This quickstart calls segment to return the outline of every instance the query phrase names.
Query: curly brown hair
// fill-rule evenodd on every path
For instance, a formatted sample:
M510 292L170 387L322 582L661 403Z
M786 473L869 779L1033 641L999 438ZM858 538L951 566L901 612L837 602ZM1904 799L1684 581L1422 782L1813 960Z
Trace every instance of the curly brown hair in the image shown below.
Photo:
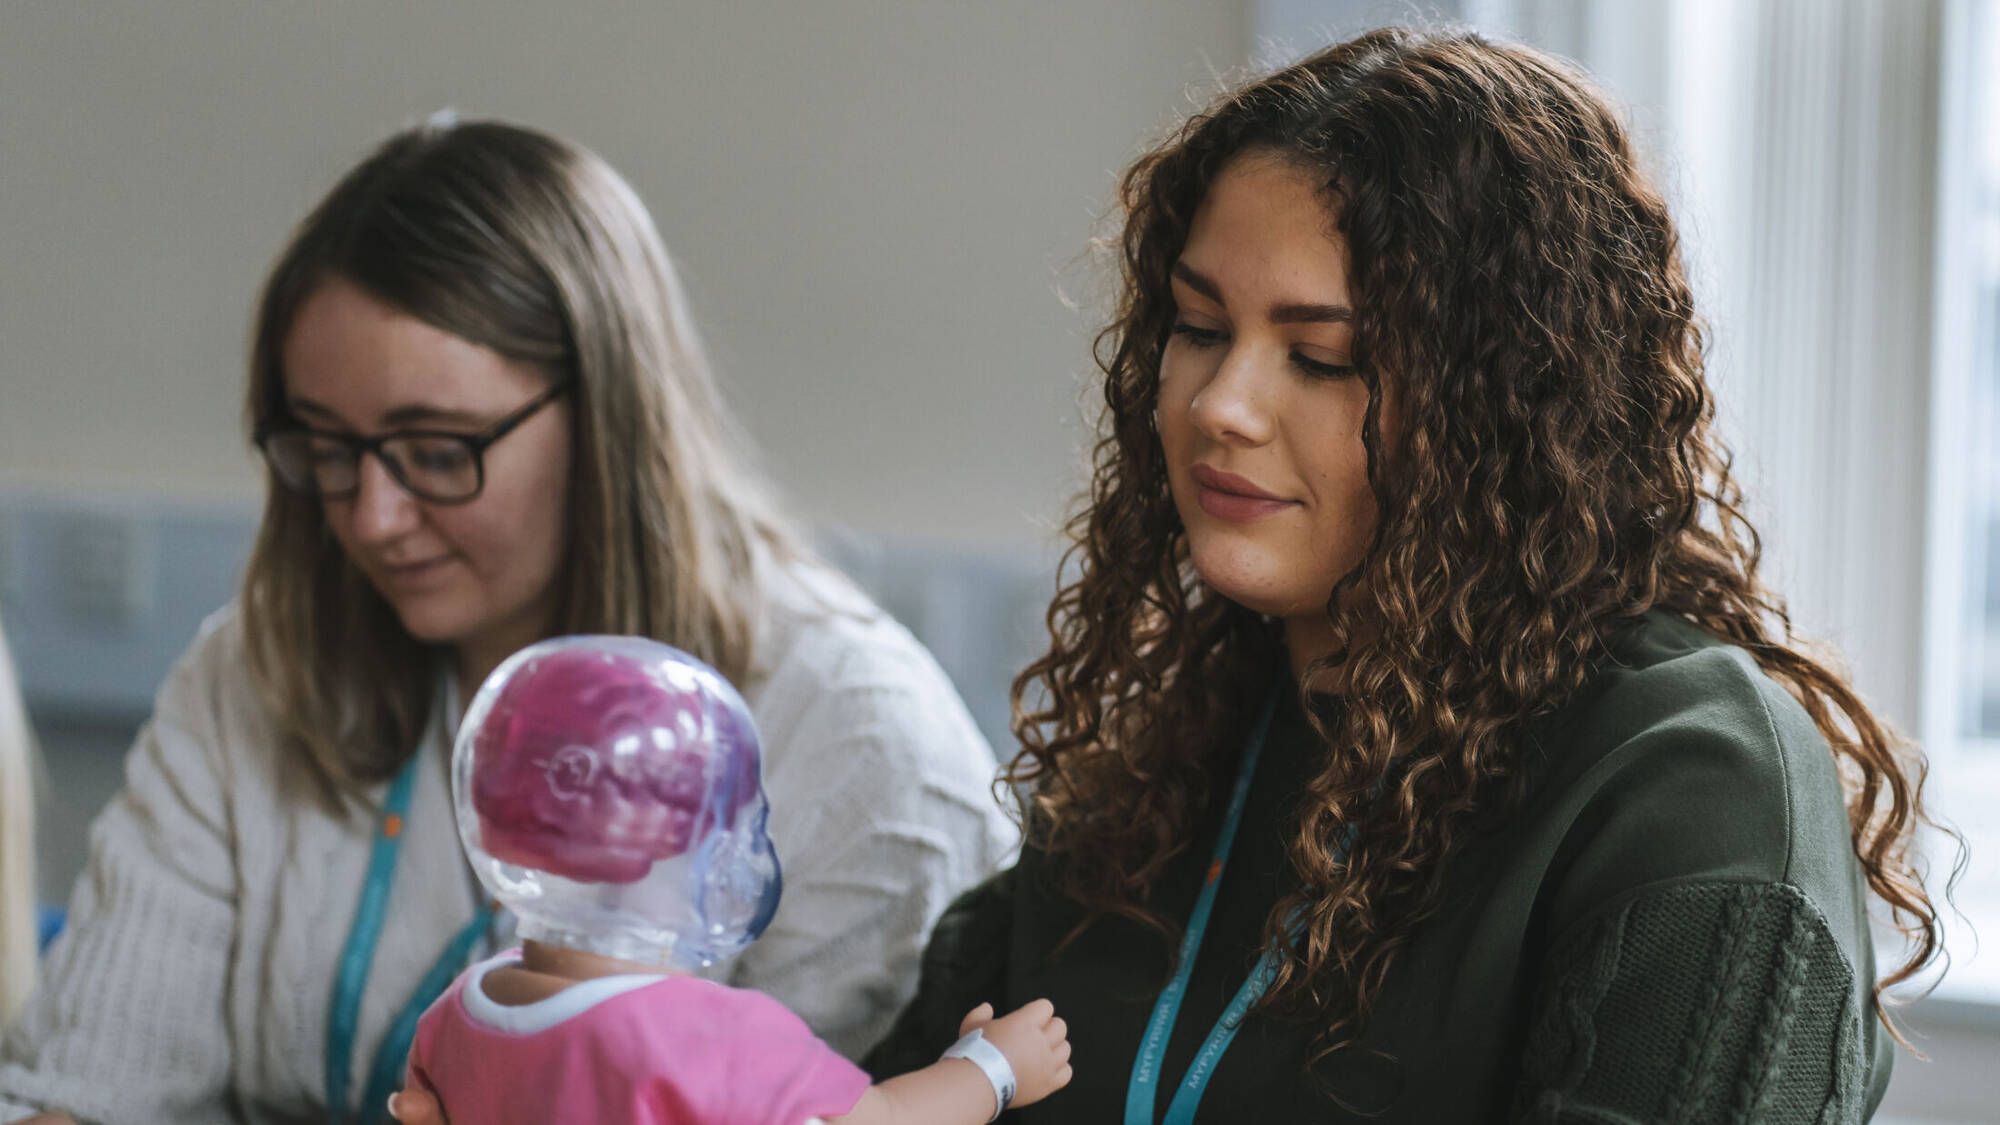
M1322 1052L1358 1035L1391 962L1438 903L1446 861L1471 832L1521 801L1520 734L1580 690L1619 624L1660 609L1745 649L1799 700L1830 744L1847 787L1854 852L1912 951L1875 993L1916 974L1942 952L1939 918L1910 852L1922 808L1923 756L1874 717L1839 674L1803 651L1780 598L1759 581L1760 537L1746 518L1704 379L1703 339L1666 204L1643 176L1617 116L1577 71L1548 55L1464 33L1383 29L1335 46L1221 97L1131 166L1121 181L1120 284L1114 318L1096 341L1105 402L1092 479L1048 620L1052 644L1013 684L1021 751L1008 773L1030 791L1029 826L1091 918L1121 914L1172 934L1145 900L1219 784L1208 749L1244 727L1284 659L1280 627L1208 589L1193 569L1154 420L1163 352L1176 311L1168 280L1210 183L1240 153L1271 151L1314 173L1350 255L1355 363L1370 392L1363 437L1378 519L1364 559L1337 582L1327 603L1335 650L1306 668L1301 689L1338 687L1349 701L1334 719L1312 716L1321 735L1344 748L1307 788L1303 825L1288 848L1303 889L1272 906L1264 940L1285 957L1263 1003L1308 1006L1322 1018ZM1380 424L1386 394L1394 405L1393 435Z

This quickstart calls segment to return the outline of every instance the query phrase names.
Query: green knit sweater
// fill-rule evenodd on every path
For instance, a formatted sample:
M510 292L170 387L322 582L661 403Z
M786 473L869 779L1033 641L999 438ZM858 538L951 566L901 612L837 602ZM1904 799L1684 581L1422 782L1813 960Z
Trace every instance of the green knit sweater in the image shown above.
M1361 1042L1308 1067L1313 1026L1253 1013L1215 1069L1196 1118L1204 1122L1858 1122L1870 1115L1889 1078L1891 1044L1874 1017L1865 897L1831 753L1802 708L1742 651L1659 614L1622 633L1592 683L1521 746L1534 785L1510 821L1471 840L1448 863L1443 904L1395 958ZM1008 1116L1024 1124L1121 1122L1131 1066L1170 961L1167 941L1134 923L1104 919L1056 956L1081 912L1054 888L1048 857L1030 847L1014 867L956 901L936 927L918 995L866 1064L880 1077L934 1060L966 1011L985 1000L1002 1011L1044 995L1071 1028L1075 1077L1068 1089ZM1275 898L1297 883L1285 854L1301 783L1324 753L1296 703L1279 709L1163 1064L1161 1113L1210 1028L1257 959L1262 924ZM1187 918L1221 818L1217 809L1158 883L1151 903L1173 919Z

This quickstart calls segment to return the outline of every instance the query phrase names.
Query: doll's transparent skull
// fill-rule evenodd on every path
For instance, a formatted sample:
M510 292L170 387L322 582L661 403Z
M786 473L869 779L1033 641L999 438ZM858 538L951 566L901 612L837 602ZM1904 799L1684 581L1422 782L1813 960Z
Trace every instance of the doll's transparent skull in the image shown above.
M692 968L732 956L763 932L782 890L778 860L766 831L768 808L761 786L759 742L747 706L727 680L696 658L663 644L633 637L577 636L546 641L518 652L488 677L464 715L456 740L452 777L461 840L484 887L517 915L521 937L626 959Z

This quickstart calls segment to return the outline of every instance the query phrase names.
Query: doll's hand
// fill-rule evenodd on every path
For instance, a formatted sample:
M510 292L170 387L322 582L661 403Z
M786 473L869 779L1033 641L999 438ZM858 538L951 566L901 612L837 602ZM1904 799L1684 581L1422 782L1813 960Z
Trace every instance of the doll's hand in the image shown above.
M423 1089L412 1087L391 1095L389 1102L390 1114L402 1125L448 1125L439 1102L434 1095Z
M964 1017L960 1031L961 1036L976 1028L1005 1055L1015 1074L1016 1093L1011 1105L1022 1106L1036 1102L1068 1084L1073 1076L1066 1023L1055 1015L1052 1002L1039 998L995 1020L991 1004L982 1004Z

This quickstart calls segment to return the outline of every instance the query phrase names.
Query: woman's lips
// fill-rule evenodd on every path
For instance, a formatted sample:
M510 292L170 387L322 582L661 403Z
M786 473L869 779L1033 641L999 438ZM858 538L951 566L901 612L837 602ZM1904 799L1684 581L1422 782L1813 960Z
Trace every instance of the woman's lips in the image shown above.
M1196 465L1192 471L1197 485L1197 501L1203 511L1216 518L1232 522L1248 522L1263 518L1290 507L1297 502L1279 497L1257 486L1245 478L1203 465Z
M424 586L435 580L451 562L451 556L447 555L413 563L401 564L380 564L378 571L386 584L403 588Z

